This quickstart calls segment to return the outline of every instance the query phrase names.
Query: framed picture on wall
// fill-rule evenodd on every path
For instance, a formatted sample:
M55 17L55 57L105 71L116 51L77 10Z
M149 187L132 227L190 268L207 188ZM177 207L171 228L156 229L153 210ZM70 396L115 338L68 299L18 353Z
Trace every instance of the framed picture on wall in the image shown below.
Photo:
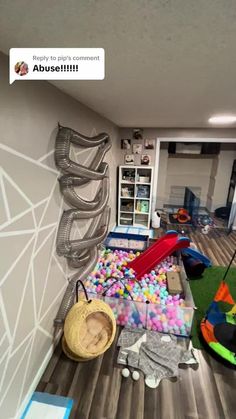
M150 155L143 154L141 157L141 165L149 165L151 160L151 159Z
M133 128L133 139L140 140L138 139L143 139L143 129L139 128L135 128L134 130Z
M153 150L155 147L155 140L153 139L145 139L144 144L144 148L146 149Z
M131 139L121 139L121 149L125 149L127 150L131 149Z
M133 154L141 154L142 152L142 144L133 144L132 148Z
M126 164L130 164L128 165L133 164L134 164L134 155L132 154L125 154L124 159L124 163Z

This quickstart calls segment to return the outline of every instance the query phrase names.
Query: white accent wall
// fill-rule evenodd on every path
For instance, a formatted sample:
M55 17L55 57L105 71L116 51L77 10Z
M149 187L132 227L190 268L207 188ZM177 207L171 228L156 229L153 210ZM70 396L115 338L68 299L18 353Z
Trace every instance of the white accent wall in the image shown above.
M0 246L1 252L0 275L0 418L5 419L16 418L36 385L52 352L54 337L53 321L67 285L67 267L64 259L56 255L55 250L56 233L62 210L65 206L59 190L57 178L59 174L54 164L54 147L58 121L63 125L70 127L88 136L92 136L106 130L111 135L113 146L106 158L110 165L111 181L111 191L110 204L112 209L111 224L114 224L116 215L116 178L118 131L116 126L46 82L19 81L10 86L8 82L8 57L0 53L0 124L1 128L0 161L1 165L0 172ZM72 150L74 159L85 164L91 157L91 150ZM84 197L92 198L97 188L96 182L91 186L83 191ZM74 238L82 237L87 227L85 224L74 231Z

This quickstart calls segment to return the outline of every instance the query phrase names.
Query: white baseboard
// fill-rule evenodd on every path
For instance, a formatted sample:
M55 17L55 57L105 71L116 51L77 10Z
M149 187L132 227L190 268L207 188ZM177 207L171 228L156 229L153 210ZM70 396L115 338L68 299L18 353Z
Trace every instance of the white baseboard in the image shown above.
M44 359L44 360L39 368L37 373L25 397L14 418L15 419L20 419L34 392L52 356L55 349L55 347L58 343L61 337L63 331L59 331L53 343L49 349Z

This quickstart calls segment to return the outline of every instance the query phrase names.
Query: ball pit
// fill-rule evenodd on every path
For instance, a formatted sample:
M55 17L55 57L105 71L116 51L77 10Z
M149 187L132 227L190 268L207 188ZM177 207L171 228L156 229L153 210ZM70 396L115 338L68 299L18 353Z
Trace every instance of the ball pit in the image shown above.
M135 274L133 270L127 268L128 262L139 256L139 252L135 253L131 251L115 250L106 249L102 253L94 270L88 277L84 284L88 293L93 295L96 294L102 298L105 293L105 301L111 306L116 318L117 324L137 328L145 328L158 331L158 332L171 333L178 335L187 336L190 334L193 312L192 307L186 307L185 301L178 295L173 296L168 293L166 281L166 271L180 271L175 259L172 255L158 265L149 273L144 275L139 282L135 280Z

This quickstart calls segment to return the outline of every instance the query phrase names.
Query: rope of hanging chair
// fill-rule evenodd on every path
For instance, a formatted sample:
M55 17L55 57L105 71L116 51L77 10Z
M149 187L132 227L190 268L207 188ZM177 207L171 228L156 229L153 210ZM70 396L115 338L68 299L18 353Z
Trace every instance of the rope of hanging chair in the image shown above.
M231 266L236 255L236 248L235 250L228 266L225 273L223 278L222 281L225 281L226 279L226 277Z

